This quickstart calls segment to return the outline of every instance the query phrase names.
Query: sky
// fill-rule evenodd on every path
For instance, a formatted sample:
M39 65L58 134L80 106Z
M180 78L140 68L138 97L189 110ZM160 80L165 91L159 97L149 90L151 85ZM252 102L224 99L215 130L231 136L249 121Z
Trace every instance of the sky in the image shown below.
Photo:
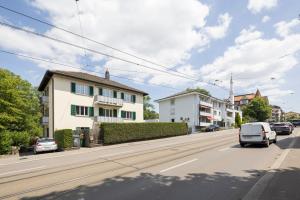
M8 1L0 0L0 5L39 19L55 25L98 42L91 42L58 29L21 16L0 8L0 22L16 26L92 50L86 50L58 42L0 25L0 51L6 51L28 56L49 60L63 65L55 64L0 52L0 67L8 69L21 77L38 86L46 70L88 71L102 77L107 68L110 72L112 79L147 92L153 100L165 97L188 88L201 87L209 90L212 95L218 98L224 99L229 97L229 81L232 74L234 85L234 94L254 93L258 88L263 96L268 96L271 104L280 106L286 111L293 111L300 112L300 64L300 39L299 0L226 0L222 1L214 0L142 0L87 0L81 0L77 3L73 0L12 0ZM98 44L100 43L108 45L115 49ZM109 57L98 52L113 56ZM134 56L122 53L126 52Z

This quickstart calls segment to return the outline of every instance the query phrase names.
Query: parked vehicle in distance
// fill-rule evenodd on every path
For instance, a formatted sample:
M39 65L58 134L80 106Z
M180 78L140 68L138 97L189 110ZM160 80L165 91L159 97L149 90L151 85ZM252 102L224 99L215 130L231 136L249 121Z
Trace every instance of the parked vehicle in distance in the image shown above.
M292 133L294 131L294 127L296 127L290 122L284 122L286 123L291 127Z
M38 140L37 138L36 144L34 146L34 153L36 154L42 152L51 151L55 151L59 148L58 147L54 139L46 138L39 138Z
M286 122L280 122L278 123L274 123L271 128L274 131L278 134L291 134L293 131L292 125Z
M277 136L276 132L271 130L269 123L261 122L256 122L254 123L247 123L242 125L240 130L239 137L240 146L243 147L247 144L263 144L267 147L269 146L271 142L276 143L277 141Z
M291 122L295 127L300 126L300 120L292 120Z
M215 125L210 125L204 130L207 132L212 132L220 130L220 129L219 125L213 124Z

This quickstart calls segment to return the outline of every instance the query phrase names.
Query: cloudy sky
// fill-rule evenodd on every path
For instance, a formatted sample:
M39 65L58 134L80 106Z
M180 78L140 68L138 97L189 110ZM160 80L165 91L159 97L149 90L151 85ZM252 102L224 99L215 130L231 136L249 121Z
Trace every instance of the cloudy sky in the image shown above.
M263 95L268 95L271 103L281 106L287 111L293 110L300 112L300 69L299 65L300 53L300 39L299 0L244 0L236 1L226 0L222 1L214 0L142 0L79 0L77 9L75 0L12 0L10 1L0 1L0 5L16 10L94 40L135 56L134 57L96 43L75 36L60 30L12 13L0 8L0 21L39 33L93 50L85 50L20 31L15 30L6 26L0 25L0 50L50 60L64 65L53 64L0 52L0 67L9 69L37 86L46 70L51 69L92 71L102 77L106 68L110 69L112 79L148 92L152 99L158 99L185 89L198 86L208 89L215 96L219 98L228 98L228 89L231 72L234 80L234 94L252 93L259 87ZM99 54L99 52L117 57L131 62L126 62ZM219 87L211 85L215 82Z

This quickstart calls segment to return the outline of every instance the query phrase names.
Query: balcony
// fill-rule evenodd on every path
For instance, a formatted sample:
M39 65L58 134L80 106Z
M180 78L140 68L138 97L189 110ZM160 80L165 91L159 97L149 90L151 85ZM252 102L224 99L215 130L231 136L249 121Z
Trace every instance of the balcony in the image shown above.
M40 99L41 104L48 104L49 100L49 96L41 96Z
M44 125L48 125L49 121L49 117L47 116L43 116L41 119L41 124Z
M211 113L200 111L200 116L204 116L211 117L212 115L212 113Z
M202 127L206 127L212 124L208 122L201 122L200 120L200 126Z
M109 105L113 106L122 107L123 105L123 101L124 100L120 99L109 97L97 95L95 97L95 103L97 103L103 105Z
M123 122L123 119L118 117L110 117L100 116L96 116L95 119L96 122Z
M212 103L211 103L204 101L200 100L200 106L213 107Z

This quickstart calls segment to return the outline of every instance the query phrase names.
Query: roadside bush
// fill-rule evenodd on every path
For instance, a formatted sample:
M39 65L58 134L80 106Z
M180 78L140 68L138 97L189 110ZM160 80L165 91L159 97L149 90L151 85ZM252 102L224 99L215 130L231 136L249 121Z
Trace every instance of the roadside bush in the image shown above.
M133 141L137 141L151 139L175 136L184 135L188 134L188 127L186 123L102 123L100 126L101 132L103 139L103 144L113 144Z
M16 131L12 132L11 132L12 146L16 146L21 147L21 146L26 147L28 147L30 141L30 137L29 133L24 131L23 132L19 132Z
M11 147L12 143L11 134L9 132L5 131L1 132L0 133L0 155L5 154L7 154L11 152Z
M73 147L73 139L72 130L70 129L61 129L63 130L59 130L55 131L54 138L57 143L59 149L62 150L69 149Z

